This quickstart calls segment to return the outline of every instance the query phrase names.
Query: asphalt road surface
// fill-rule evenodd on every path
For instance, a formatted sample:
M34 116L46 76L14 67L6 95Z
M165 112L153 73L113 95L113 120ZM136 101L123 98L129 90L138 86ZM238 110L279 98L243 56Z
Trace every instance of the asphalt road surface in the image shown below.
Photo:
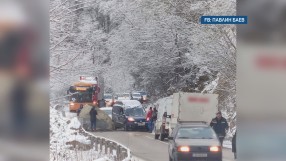
M133 132L117 131L114 131L110 132L94 132L95 135L104 137L120 143L124 145L130 149L132 154L133 155L147 161L168 161L168 143L167 139L166 141L155 140L153 135L149 133L145 132ZM233 156L233 154L230 149L223 149L223 161L234 161Z

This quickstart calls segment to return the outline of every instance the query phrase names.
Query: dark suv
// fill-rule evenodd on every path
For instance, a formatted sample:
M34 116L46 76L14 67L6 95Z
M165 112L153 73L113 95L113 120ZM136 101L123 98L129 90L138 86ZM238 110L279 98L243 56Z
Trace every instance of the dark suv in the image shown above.
M124 100L116 102L117 103L113 106L112 113L112 120L114 123L115 129L123 127L125 131L139 129L147 129L147 125L145 117L145 112L142 106L128 106L125 101L129 102L136 101L136 100Z
M191 161L195 160L212 161L222 161L222 148L218 139L215 133L211 127L206 124L202 123L179 123L174 129L169 139L169 155L170 161Z

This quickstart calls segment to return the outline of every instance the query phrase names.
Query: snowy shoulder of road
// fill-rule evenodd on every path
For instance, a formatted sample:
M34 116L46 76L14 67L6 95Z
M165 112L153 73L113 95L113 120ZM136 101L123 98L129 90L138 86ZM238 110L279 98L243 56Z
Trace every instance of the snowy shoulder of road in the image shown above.
M88 161L97 159L103 156L97 151L95 149L91 143L88 136L84 135L80 130L81 125L77 118L78 117L66 117L63 115L63 111L59 111L52 107L50 109L50 156L51 160L75 160ZM109 161L111 160L106 160Z

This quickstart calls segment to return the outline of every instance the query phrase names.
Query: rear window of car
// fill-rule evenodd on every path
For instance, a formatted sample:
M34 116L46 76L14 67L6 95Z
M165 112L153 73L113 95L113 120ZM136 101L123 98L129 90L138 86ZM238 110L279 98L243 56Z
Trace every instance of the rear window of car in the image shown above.
M124 94L121 96L125 97L129 97L131 95L129 94Z
M180 129L179 127L176 137L178 139L215 139L216 137L216 135L212 129L213 128L207 127L181 127Z
M133 93L132 96L135 97L141 97L141 94L139 93Z
M138 116L137 117L141 116L145 116L144 110L141 108L129 108L125 110L126 117L127 116L136 116L134 117Z

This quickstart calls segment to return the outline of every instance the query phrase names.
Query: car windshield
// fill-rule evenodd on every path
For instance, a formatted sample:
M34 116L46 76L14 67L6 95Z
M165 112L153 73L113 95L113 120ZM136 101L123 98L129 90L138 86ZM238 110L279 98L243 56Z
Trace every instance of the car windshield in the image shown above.
M147 95L146 92L140 92L141 95Z
M104 99L112 99L112 95L104 95Z
M78 92L73 94L69 97L70 99L70 101L82 103L85 102L92 102L92 94L90 92L84 91L86 92Z
M216 136L213 130L209 127L183 127L178 130L176 138L179 139L212 139L216 138Z
M141 108L129 108L125 110L125 115L128 116L136 116L134 117L138 116L136 117L140 116L144 116L143 117L145 116L144 110Z

